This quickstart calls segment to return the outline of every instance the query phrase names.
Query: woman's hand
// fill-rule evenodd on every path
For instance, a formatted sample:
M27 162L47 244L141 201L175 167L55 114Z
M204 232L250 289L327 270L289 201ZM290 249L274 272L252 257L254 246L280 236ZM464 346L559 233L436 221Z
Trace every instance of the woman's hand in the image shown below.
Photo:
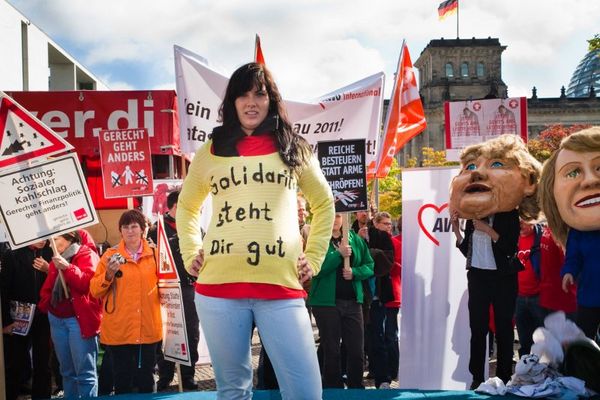
M352 280L353 278L353 273L351 268L347 268L345 266L342 270L342 277L346 280Z
M42 272L47 273L49 268L49 263L41 257L38 257L34 259L33 264L32 264L34 268Z
M52 260L55 266L58 270L64 270L69 267L69 262L60 255L59 255L52 257Z
M574 283L574 278L572 274L568 273L567 273L563 276L562 283L562 290L566 293L570 292L569 291L569 286L573 285Z
M307 261L304 253L301 253L298 258L297 266L299 281L302 284L306 282L312 278L314 273Z
M352 253L352 250L350 245L340 245L337 250L344 258L350 257Z
M192 265L189 272L191 276L198 277L200 269L202 268L204 261L204 253L203 249L198 250L198 254L194 260L193 259Z
M12 335L13 331L13 328L15 324L15 322L12 323L2 328L2 333L5 334Z
M111 281L114 277L117 272L120 269L121 263L113 257L112 256L109 260L105 274L105 278L107 281Z

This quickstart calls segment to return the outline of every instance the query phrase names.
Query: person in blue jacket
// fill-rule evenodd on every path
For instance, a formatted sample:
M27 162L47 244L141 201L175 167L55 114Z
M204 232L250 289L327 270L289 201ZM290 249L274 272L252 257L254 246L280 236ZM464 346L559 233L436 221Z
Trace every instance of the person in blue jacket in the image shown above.
M596 126L575 133L563 139L559 148L544 164L541 180L540 202L555 238L566 249L564 266L561 271L563 291L567 292L570 286L577 282L577 324L589 338L594 339L598 334L600 323L600 259L598 252L600 245L600 127Z

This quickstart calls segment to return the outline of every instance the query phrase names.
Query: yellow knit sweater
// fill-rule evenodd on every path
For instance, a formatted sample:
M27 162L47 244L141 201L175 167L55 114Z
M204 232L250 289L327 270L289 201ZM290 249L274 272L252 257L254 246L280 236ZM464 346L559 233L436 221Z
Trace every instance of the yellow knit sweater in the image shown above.
M315 274L318 272L327 249L334 217L333 197L316 159L312 157L308 166L304 168L298 177L283 162L277 152L268 155L237 157L220 157L210 153L212 142L208 141L198 150L191 164L178 200L177 215L177 228L184 262L188 271L199 249L204 249L205 260L197 281L202 284L245 283L263 283L279 285L293 289L301 289L296 265L302 246L298 228L297 205L297 189L300 188L310 205L313 216L310 233L305 251L307 259ZM212 195L212 217L206 236L202 241L200 230L201 205L208 194Z

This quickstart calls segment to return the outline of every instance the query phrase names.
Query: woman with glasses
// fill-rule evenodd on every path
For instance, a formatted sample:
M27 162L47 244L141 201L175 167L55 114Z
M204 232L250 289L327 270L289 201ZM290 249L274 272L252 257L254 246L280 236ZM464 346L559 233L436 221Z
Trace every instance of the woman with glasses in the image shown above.
M136 388L138 393L148 393L154 390L153 370L156 362L155 358L156 348L162 338L162 327L158 287L157 269L154 252L145 239L144 234L147 224L145 216L139 210L128 210L119 219L119 230L122 238L118 245L107 250L101 258L90 284L90 292L93 296L102 300L103 316L101 324L100 341L112 355L113 363L115 394L130 393Z

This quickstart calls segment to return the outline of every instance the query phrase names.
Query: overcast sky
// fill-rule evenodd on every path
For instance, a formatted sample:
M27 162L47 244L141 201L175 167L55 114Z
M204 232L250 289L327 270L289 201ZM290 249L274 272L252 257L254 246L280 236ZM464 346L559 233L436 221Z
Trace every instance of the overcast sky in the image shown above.
M211 66L228 76L240 65L253 59L255 33L260 34L265 61L273 72L284 97L293 100L309 100L381 71L386 73L386 98L390 91L402 40L406 38L413 63L431 39L456 38L456 15L438 21L437 8L441 0L194 0L7 0L43 31L112 89L175 89L173 45L178 45L206 58ZM600 31L600 0L460 0L460 38L497 38L507 48L503 54L503 79L509 89L509 96L531 96L531 88L536 85L539 97L559 97L561 85L567 87L573 71L587 52L587 41Z

